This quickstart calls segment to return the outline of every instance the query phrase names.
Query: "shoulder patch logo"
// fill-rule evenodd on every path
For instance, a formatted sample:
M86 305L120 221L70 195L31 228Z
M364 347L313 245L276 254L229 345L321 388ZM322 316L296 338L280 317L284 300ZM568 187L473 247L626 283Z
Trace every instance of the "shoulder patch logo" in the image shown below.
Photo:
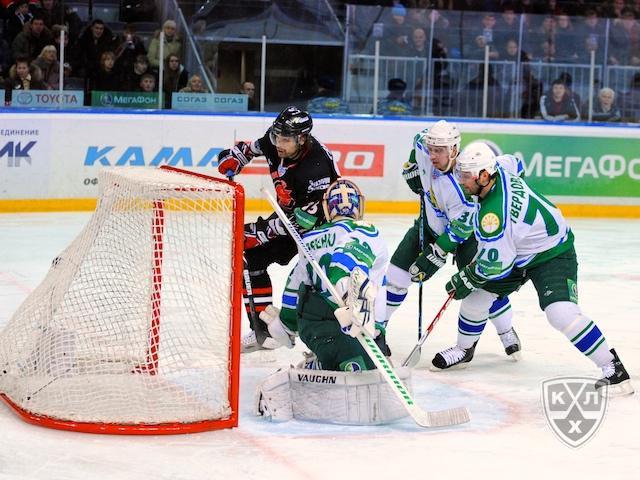
M497 231L500 226L500 222L499 218L496 214L492 213L487 213L482 217L481 222L481 226L484 231L488 233L493 233Z

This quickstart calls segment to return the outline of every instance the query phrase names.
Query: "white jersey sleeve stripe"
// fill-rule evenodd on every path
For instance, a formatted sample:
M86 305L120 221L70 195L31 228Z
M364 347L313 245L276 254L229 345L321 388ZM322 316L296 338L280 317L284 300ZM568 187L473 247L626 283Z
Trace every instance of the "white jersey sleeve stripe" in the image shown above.
M458 184L454 178L453 174L450 173L446 175L450 182L453 184L455 192L457 193L462 203L468 207L474 208L475 204L468 201L467 200L461 189L459 184Z

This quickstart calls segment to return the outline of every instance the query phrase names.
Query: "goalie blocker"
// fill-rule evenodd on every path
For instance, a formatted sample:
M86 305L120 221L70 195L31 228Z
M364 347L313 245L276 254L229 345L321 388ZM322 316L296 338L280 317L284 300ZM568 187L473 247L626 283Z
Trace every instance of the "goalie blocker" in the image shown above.
M408 413L377 370L365 371L356 373L320 370L313 370L290 367L276 371L259 384L256 390L254 405L256 415L272 421L287 421L292 419L351 425L378 425L392 422L407 417ZM399 368L396 373L410 391L411 371L407 368Z

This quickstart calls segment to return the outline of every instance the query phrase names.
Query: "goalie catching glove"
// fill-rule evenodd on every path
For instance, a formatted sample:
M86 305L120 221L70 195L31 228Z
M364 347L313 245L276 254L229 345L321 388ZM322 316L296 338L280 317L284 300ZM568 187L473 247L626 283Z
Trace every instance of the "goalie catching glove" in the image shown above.
M339 308L334 311L334 315L340 324L342 333L349 335L355 338L362 333L374 339L381 331L384 331L384 326L375 324L374 313L374 304L376 293L374 285L371 283L366 273L360 267L355 267L352 271L350 276L348 290L346 294L345 306Z
M441 249L436 243L429 245L425 251L419 256L409 269L409 273L411 274L411 280L414 282L423 282L431 278L439 269L445 265L447 253Z
M455 292L453 299L460 300L465 298L474 291L482 287L487 281L475 273L475 264L472 263L452 276L451 280L446 285L446 289L448 293Z
M227 177L237 175L245 165L247 165L254 156L261 153L253 148L251 143L239 142L230 149L222 150L218 155L218 171L223 175Z
M280 309L272 305L268 305L264 311L260 312L259 317L267 326L270 336L281 345L290 349L294 347L295 343L295 332L292 332L280 319Z

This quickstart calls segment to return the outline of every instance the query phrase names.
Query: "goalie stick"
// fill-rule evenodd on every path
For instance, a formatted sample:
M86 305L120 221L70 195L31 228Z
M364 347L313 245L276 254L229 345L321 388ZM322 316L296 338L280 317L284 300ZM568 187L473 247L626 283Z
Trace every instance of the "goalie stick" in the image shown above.
M453 298L455 292L450 293L445 302L433 320L428 327L425 333L420 338L418 342L407 357L402 364L402 366L407 366L412 368L416 366L420 360L421 352L421 348L424 343L435 325L439 320Z
M397 375L388 361L375 342L373 338L362 331L356 338L378 369L382 377L390 387L407 412L419 426L428 428L450 426L465 423L470 420L470 414L466 407L460 407L438 411L426 411L419 407L414 401L411 395ZM306 258L327 289L341 307L346 305L320 266L315 260L298 232L293 226L271 194L263 186L261 190L296 243L300 251Z

